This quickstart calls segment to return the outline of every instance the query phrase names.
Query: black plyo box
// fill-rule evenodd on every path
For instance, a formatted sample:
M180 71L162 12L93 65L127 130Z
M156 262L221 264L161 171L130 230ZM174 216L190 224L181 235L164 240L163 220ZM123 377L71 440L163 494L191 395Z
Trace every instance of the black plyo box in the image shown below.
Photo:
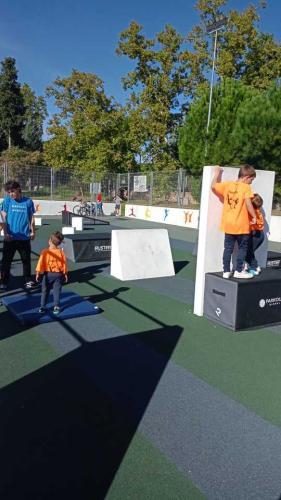
M68 211L64 210L61 212L62 216L62 225L71 226L72 224L72 213Z
M224 279L221 273L207 273L205 278L204 311L204 315L210 319L215 321L222 325L235 330L240 330L264 326L267 325L281 323L281 270L275 269L264 269L260 275L251 279Z
M266 267L269 268L280 269L281 267L281 253L269 251L267 256L267 260Z
M64 239L64 250L66 257L74 262L87 262L103 260L110 260L111 256L111 233L92 233L88 235L82 234L72 235L68 235Z

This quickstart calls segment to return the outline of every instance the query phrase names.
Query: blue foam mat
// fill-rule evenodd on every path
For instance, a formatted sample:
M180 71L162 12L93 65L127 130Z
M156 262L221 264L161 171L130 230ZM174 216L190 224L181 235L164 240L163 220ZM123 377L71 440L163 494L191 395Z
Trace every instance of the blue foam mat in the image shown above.
M87 300L85 300L78 294L71 292L62 292L60 302L61 311L59 315L55 315L52 313L53 307L53 298L51 294L46 306L47 310L45 314L40 314L39 311L41 293L32 293L12 295L2 298L2 303L6 306L10 313L16 317L23 325L42 323L64 320L71 318L99 314L101 311L99 307Z

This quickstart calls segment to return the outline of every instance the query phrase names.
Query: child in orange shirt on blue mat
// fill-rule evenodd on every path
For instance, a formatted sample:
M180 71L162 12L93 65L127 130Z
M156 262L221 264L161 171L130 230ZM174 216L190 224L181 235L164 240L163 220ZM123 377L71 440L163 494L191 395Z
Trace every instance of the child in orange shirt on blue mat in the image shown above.
M36 281L39 282L40 278L40 273L43 273L41 301L39 313L46 313L46 305L51 289L53 289L54 305L53 314L58 315L60 312L60 295L63 282L68 282L67 269L67 263L65 255L63 251L59 246L62 242L64 238L62 234L58 231L50 235L49 243L49 248L42 250L36 268Z

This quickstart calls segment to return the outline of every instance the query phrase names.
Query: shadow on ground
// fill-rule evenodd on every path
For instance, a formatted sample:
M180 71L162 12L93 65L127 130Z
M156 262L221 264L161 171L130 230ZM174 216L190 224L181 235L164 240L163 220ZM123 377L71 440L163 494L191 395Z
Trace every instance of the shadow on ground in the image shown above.
M153 330L86 344L68 324L64 324L68 333L79 340L81 344L79 348L1 390L0 401L1 443L1 477L0 490L1 498L8 500L17 498L46 500L63 498L72 499L94 500L104 499L157 385L182 332L180 326L166 326Z
M189 261L175 261L174 264L175 274L177 274L185 267L189 264Z

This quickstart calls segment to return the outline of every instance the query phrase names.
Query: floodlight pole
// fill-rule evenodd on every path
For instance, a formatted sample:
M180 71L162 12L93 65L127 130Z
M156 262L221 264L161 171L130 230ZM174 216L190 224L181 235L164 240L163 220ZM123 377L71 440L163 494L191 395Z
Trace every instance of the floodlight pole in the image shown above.
M206 131L208 135L210 120L211 116L212 98L213 92L214 76L215 64L217 45L217 38L218 30L215 30L214 50L213 53L212 69L211 76L210 93L209 98L208 115Z

